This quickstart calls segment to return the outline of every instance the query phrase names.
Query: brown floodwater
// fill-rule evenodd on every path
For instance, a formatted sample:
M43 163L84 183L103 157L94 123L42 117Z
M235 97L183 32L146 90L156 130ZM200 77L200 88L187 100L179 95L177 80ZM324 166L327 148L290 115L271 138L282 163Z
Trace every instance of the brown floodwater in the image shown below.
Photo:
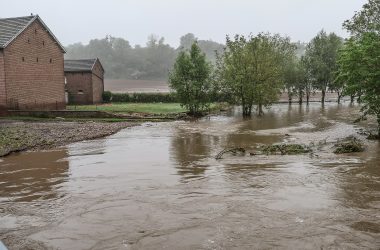
M380 249L380 143L366 141L366 152L343 155L333 155L333 145L338 139L351 135L364 139L359 133L362 126L373 126L370 121L365 124L352 124L360 109L356 106L327 104L323 109L319 103L308 106L274 105L262 118L242 119L238 108L224 115L213 116L190 122L148 123L138 127L129 128L107 138L77 143L51 151L29 152L14 154L0 160L0 238L11 249L255 249ZM239 155L226 155L220 160L215 160L215 155L223 149L233 147L243 147L252 152L259 145L281 142L313 144L314 154L293 156Z

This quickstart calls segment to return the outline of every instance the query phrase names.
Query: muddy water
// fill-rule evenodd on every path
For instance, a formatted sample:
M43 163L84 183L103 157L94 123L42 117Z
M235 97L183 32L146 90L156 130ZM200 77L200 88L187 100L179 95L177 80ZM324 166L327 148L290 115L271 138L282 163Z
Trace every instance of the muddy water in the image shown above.
M0 238L12 249L43 249L47 248L72 249L313 249L380 249L380 147L377 142L366 142L366 152L337 156L332 153L332 145L337 139L353 134L360 137L357 130L362 126L350 123L358 112L358 107L327 105L322 109L317 103L307 107L277 105L267 112L264 118L242 119L238 109L227 114L205 118L196 122L180 122L149 124L124 130L108 138L78 143L53 151L21 153L4 158L0 161ZM221 160L215 160L214 156L222 149L230 147L243 147L250 151L258 145L277 142L293 142L314 145L316 154L299 156L227 155Z

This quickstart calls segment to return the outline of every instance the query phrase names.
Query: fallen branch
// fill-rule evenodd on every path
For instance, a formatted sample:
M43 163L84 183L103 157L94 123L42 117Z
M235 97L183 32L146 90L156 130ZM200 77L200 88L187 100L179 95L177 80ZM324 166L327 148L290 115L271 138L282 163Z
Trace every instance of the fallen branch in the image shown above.
M225 149L220 152L216 155L215 159L220 160L218 159L222 159L222 158L225 153L230 153L228 152L235 154L239 152L241 153L245 153L247 151L243 148L232 148L228 149Z

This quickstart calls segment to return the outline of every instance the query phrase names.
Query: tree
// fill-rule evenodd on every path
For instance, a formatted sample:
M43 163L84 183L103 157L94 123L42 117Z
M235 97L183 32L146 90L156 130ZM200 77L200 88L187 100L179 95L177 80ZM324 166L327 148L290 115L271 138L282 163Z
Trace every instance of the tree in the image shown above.
M290 43L289 39L280 37L281 36L262 33L256 36L250 36L246 38L237 34L233 40L227 36L226 49L223 55L219 56L217 66L219 78L223 91L227 92L231 98L230 102L240 104L243 110L243 116L251 116L253 105L256 105L259 115L263 115L263 107L269 107L274 101L278 100L280 92L283 87L284 80L283 76L285 61L295 49Z
M288 60L285 61L284 70L284 80L285 88L288 94L288 100L289 104L292 104L293 98L293 96L298 96L298 101L301 105L303 101L303 97L305 93L305 75L306 73L303 66L301 62L301 59L297 57L296 53L292 55L291 54L289 55Z
M375 33L380 36L380 0L369 0L368 3L364 4L361 11L357 12L351 19L344 22L343 27L350 32L353 37L357 37L367 33Z
M179 100L182 106L186 107L191 115L197 115L209 107L210 94L211 90L210 78L211 72L211 65L206 61L205 54L200 49L197 43L195 41L189 51L181 51L178 55L172 71L169 73L169 81L170 87L176 91Z
M338 65L338 73L337 77L339 81L345 82L349 91L354 92L360 91L362 95L363 107L362 106L363 117L370 115L375 115L378 123L378 135L380 139L380 49L380 0L369 0L369 2L363 6L363 9L355 15L352 19L345 22L343 26L351 32L351 36L347 41L339 56Z
M166 79L168 74L169 69L173 66L177 52L176 50L164 42L164 38L153 35L150 35L145 48L137 45L133 49L128 41L121 38L116 38L111 36L107 36L102 39L94 39L90 41L88 45L77 44L69 45L65 57L69 59L94 58L99 57L105 69L107 78L122 79Z
M216 52L220 54L223 53L224 47L226 47L222 44L215 42L211 40L199 40L194 34L190 33L188 33L180 38L180 45L178 49L179 51L182 50L190 49L193 43L196 41L201 50L205 53L206 57L206 58L209 62L214 63L216 62Z
M311 42L307 46L305 55L313 82L315 88L321 91L322 97L321 101L324 105L326 92L332 85L334 80L335 72L337 67L336 63L338 51L342 46L343 42L342 38L338 37L335 33L331 33L328 35L322 30L317 36L313 38Z

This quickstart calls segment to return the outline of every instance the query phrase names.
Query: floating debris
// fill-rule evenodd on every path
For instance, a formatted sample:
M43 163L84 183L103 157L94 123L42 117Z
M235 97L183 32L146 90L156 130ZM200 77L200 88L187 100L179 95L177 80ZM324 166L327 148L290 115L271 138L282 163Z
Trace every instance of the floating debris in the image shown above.
M260 149L264 154L269 155L293 155L311 153L312 149L309 147L305 145L299 144L273 144L275 145L262 146Z
M243 148L231 148L229 149L225 149L220 152L216 155L215 159L222 159L223 155L227 153L231 153L235 155L239 153L241 154L245 154L246 150Z
M340 154L358 152L363 152L365 149L363 144L360 140L353 136L350 136L335 144L335 148L336 148L334 151L335 154Z

